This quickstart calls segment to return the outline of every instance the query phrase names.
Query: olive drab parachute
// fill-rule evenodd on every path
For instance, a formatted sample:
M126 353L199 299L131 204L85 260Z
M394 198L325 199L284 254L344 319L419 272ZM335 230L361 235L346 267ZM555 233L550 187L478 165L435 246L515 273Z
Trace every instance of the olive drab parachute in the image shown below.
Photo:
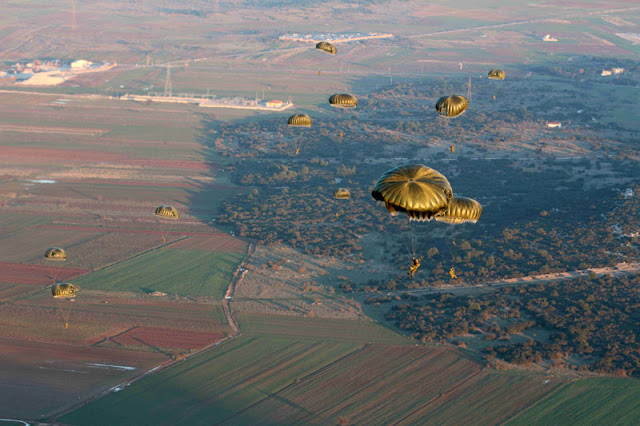
M51 287L52 294L54 298L74 298L77 292L77 288L73 284L67 283L59 283L61 284L56 284Z
M334 94L329 98L329 102L332 106L336 107L349 108L353 108L357 107L358 103L357 98L352 95L348 94Z
M289 126L304 127L311 127L312 123L311 119L308 115L304 114L297 114L290 116L287 121Z
M478 202L470 198L454 196L449 202L447 208L438 214L435 218L435 220L451 224L470 223L476 223L482 213L482 205Z
M335 199L350 199L350 197L351 195L349 190L344 188L338 188L340 189L336 189L333 194Z
M436 214L446 208L453 193L451 186L446 177L435 170L420 164L407 166L399 166L388 171L379 178L374 187L372 193L373 198L380 201L384 201L387 208L391 214L395 215L399 212L405 212L410 220L425 221L431 220Z
M328 42L323 41L316 44L316 49L335 55L337 52L337 50L334 45Z
M155 211L156 216L165 217L165 218L174 219L178 219L179 217L179 213L174 207L162 205L158 207L157 207Z
M489 70L488 77L489 79L500 80L504 80L506 76L505 72L502 70L494 69L490 71Z
M467 98L463 96L459 95L443 96L438 100L435 106L436 111L439 115L452 118L457 116L463 113L467 109L469 102Z
M67 254L65 250L61 248L57 247L51 247L46 251L44 256L47 260L60 261L65 261L67 258Z

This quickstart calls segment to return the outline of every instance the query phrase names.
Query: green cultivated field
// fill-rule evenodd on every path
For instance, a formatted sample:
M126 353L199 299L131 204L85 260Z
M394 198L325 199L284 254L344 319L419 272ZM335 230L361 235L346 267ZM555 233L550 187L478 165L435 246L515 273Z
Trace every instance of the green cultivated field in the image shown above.
M590 425L637 424L640 417L640 382L633 379L601 378L593 378L572 383L552 394L515 418L509 425L550 425L571 424Z
M355 424L415 424L429 418L436 424L492 423L506 420L564 384L560 379L546 384L543 376L518 373L499 373L488 371L453 348L411 345L369 344L372 328L362 322L290 319L289 323L274 321L270 330L288 326L296 334L306 331L333 329L338 337L350 341L338 341L321 336L302 338L268 335L265 317L262 329L267 335L254 337L260 317L244 318L241 327L251 324L246 335L133 384L122 391L108 395L60 418L61 422L75 425L140 424L184 425L239 424L336 424L339 417L345 417ZM385 333L393 338L392 332L380 328L376 333L381 341ZM292 323L297 321L303 324L296 330ZM354 333L359 329L363 332L360 338Z
M318 319L270 315L234 314L244 335L260 335L285 336L293 338L316 339L351 342L370 343L403 344L413 344L413 342L384 327L373 322L365 321Z
M139 293L145 293L157 291L184 296L207 296L217 298L223 297L230 280L235 269L243 258L242 254L179 249L168 249L164 248L152 251L79 278L75 281L82 288L99 290L128 291Z
M298 380L356 350L358 345L350 343L300 341L284 338L262 337L242 337L220 348L208 352L130 386L118 393L114 393L61 418L62 422L76 425L151 424L171 424L210 425L223 421L233 415L246 409Z

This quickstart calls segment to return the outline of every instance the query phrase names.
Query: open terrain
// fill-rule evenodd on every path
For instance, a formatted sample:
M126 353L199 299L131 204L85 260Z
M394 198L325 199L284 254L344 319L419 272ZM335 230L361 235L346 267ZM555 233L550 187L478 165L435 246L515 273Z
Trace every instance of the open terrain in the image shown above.
M35 0L28 9L15 0L1 4L0 59L6 66L42 58L85 59L119 64L104 72L81 75L55 87L25 87L0 76L0 352L7 355L0 379L0 412L16 418L70 424L308 424L439 423L631 423L637 410L635 378L637 374L637 278L631 270L619 274L615 265L639 262L638 99L640 51L632 35L640 33L640 7L632 0L530 3L497 1L432 4L416 1L335 1L310 4L285 0L222 2L193 0L75 2L75 17L65 0ZM371 185L387 168L414 162L424 163L447 175L457 195L474 197L485 206L477 225L409 224L370 198ZM199 108L192 105L120 101L121 95L163 95L165 86L175 95L292 100L296 107L281 113ZM325 55L308 43L279 39L285 33L392 32L393 38L338 43L338 56ZM466 94L471 84L471 103L464 115L451 121L437 116L432 105L443 94ZM360 99L356 110L340 111L327 106L328 95L346 91ZM74 300L53 300L50 285L69 280L81 290ZM286 124L288 115L300 112L311 114L314 125L301 134ZM64 246L70 257L64 262L46 262L42 255L49 246ZM167 204L181 212L177 221L155 217L155 207ZM423 259L414 281L405 276L413 254ZM497 66L507 72L505 81L488 81L486 73ZM339 186L351 190L351 200L335 200L331 194ZM625 68L623 74L601 77L602 69ZM548 121L562 121L562 128L546 128ZM459 279L448 279L453 266ZM548 33L558 42L541 40Z

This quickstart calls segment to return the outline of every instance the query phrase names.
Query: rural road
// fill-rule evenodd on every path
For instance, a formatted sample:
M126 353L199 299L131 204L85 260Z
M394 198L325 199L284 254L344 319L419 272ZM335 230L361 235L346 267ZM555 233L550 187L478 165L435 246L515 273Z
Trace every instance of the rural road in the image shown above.
M610 268L597 268L568 272L529 276L518 278L513 278L490 282L478 285L462 286L456 286L437 288L426 288L391 292L391 295L412 294L451 293L468 293L469 291L490 292L500 287L524 285L542 283L561 282L563 281L568 282L575 279L587 277L590 272L594 272L597 276L601 276L609 274L615 277L640 273L640 263L634 263L628 264L622 263Z

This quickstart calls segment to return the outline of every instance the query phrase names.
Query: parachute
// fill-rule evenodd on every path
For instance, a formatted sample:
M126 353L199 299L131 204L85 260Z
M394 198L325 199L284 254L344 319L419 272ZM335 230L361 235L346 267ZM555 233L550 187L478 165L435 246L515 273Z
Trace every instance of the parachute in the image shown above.
M56 302L57 308L61 314L65 322L65 329L68 329L68 325L69 319L73 305L72 303L77 294L78 290L73 284L67 283L62 283L58 284L54 284L51 288L52 295Z
M441 212L435 217L436 221L444 222L449 224L472 223L476 223L482 213L482 205L478 202L470 198L453 196L449 202L447 208Z
M489 70L488 77L489 79L500 80L504 80L506 75L504 71L502 70L494 69L490 71Z
M179 217L179 213L174 207L162 205L157 208L156 208L155 212L156 216L159 216L171 219L178 219Z
M61 248L57 247L51 247L46 251L44 256L47 260L58 261L65 261L67 258L67 254L65 250Z
M439 115L452 118L462 114L467 108L469 103L468 99L466 97L459 95L443 96L436 102L435 109Z
M342 188L338 188L340 189L336 189L333 194L335 199L350 199L350 192L348 189Z
M379 178L374 187L372 193L373 198L384 202L391 215L395 216L398 212L404 212L408 215L409 220L424 221L430 220L446 207L453 194L452 188L446 177L435 170L420 164L406 166L400 166L387 171Z
M308 115L304 114L295 114L289 117L287 122L289 126L306 127L311 127L312 123L311 119Z
M72 284L68 283L59 283L61 284L56 284L51 287L52 294L54 298L75 298L77 291L76 287Z
M353 95L347 94L333 94L329 99L330 105L336 107L349 108L353 108L357 107L358 103L357 99Z
M316 49L318 49L331 54L334 55L337 53L337 49L332 44L328 42L323 41L316 44Z

